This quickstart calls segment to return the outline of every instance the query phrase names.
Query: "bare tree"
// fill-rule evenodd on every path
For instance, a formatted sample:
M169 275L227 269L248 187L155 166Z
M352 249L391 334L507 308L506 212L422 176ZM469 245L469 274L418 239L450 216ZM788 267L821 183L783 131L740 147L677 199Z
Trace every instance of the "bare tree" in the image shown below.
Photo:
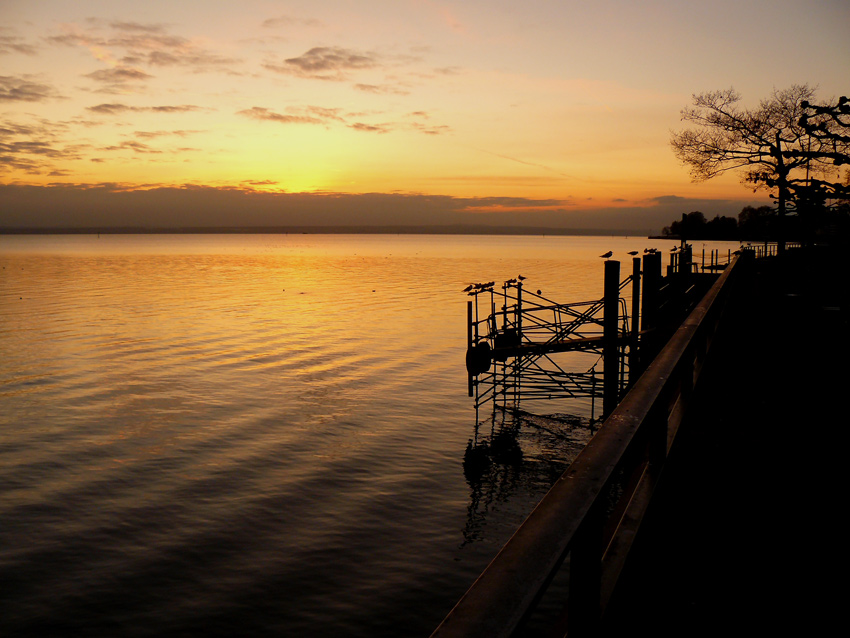
M804 100L801 104L804 112L800 119L799 123L811 138L817 140L818 144L816 148L807 148L806 152L799 154L808 161L830 162L837 167L850 164L850 100L843 95L836 103L816 105ZM850 171L846 171L844 181L826 180L807 174L805 181L792 184L791 188L799 193L798 199L801 205L823 208L845 206L850 197Z
M693 95L693 106L682 110L682 119L698 127L672 133L671 145L676 157L689 167L694 181L705 181L727 171L741 171L743 183L751 185L755 189L764 188L777 191L777 213L783 217L790 203L796 203L796 194L816 178L822 183L833 183L839 179L839 168L847 154L847 140L834 136L843 121L831 110L839 105L830 104L816 108L809 107L816 90L806 85L794 85L788 89L774 92L770 98L761 101L757 108L747 109L740 107L741 96L733 89ZM780 236L780 249L785 246Z

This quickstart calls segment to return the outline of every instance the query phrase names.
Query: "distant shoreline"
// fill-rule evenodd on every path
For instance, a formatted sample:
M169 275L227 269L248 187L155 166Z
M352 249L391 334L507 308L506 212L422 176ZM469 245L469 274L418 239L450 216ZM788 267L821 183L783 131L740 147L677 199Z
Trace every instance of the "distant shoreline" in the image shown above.
M643 230L580 229L529 227L495 227L452 225L450 226L303 226L281 227L106 227L99 228L79 227L30 228L0 227L0 235L95 234L405 234L416 235L425 234L440 235L546 235L569 236L633 236L648 237L651 231Z

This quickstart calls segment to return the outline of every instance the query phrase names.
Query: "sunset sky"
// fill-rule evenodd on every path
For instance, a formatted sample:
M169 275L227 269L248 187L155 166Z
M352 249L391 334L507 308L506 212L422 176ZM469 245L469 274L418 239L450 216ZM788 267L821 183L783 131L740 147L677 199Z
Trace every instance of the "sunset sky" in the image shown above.
M0 1L0 226L162 223L159 213L173 209L170 220L178 224L447 223L476 218L562 226L651 228L690 209L735 216L745 204L764 199L731 176L696 185L670 151L669 139L693 93L735 87L751 106L777 89L808 82L824 99L850 93L850 4L847 0L587 1L418 0L306 1ZM155 200L158 213L141 210ZM381 215L374 214L374 201L383 202Z

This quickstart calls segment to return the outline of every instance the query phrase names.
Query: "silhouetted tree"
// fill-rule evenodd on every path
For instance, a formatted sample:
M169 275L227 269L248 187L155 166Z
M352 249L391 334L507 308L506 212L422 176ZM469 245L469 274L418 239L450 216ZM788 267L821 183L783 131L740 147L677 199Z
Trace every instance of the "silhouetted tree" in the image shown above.
M705 227L705 235L700 239L725 240L733 240L737 238L737 230L738 223L735 218L723 216L715 216L712 220L708 221Z
M703 213L698 210L687 214L683 214L681 220L672 222L670 226L664 227L662 233L667 236L675 236L683 240L704 239L733 240L737 238L737 222L734 218L715 216L711 221L707 221Z
M663 231L665 235L674 235L684 240L696 238L701 234L706 222L704 214L698 210L687 214L682 214L682 221L673 221L669 227L665 227Z
M754 240L765 241L773 238L776 215L775 210L769 206L763 206L756 208L751 206L747 206L738 214L738 238L744 240Z
M732 89L693 95L693 106L682 110L682 119L697 125L696 129L688 129L672 134L671 145L676 156L689 167L695 181L707 180L730 170L742 170L742 181L755 187L776 190L777 212L781 219L785 214L789 198L800 199L800 185L811 184L815 178L829 184L829 178L839 179L835 163L836 153L846 152L846 141L835 135L845 126L843 102L825 105L822 110L809 106L815 90L807 85L795 85L788 89L776 92L753 109L744 109L739 106L741 96Z
M793 201L805 223L805 234L813 239L824 234L832 234L837 228L846 233L850 211L850 170L846 170L844 180L826 180L806 174L805 179L793 180L788 189L794 193ZM843 96L834 104L812 104L807 101L800 103L804 111L799 123L809 135L820 143L818 147L797 153L808 162L814 160L831 162L836 168L850 164L850 100Z

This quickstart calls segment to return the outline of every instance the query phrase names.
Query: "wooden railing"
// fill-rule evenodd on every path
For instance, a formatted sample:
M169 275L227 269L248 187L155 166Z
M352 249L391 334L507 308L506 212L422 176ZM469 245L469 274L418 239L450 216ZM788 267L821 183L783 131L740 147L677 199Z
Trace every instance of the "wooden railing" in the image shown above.
M434 632L431 638L511 636L528 619L553 578L563 569L568 569L569 583L562 632L574 636L592 635L599 626L682 420L733 291L754 256L748 252L733 260L647 368L583 450Z

